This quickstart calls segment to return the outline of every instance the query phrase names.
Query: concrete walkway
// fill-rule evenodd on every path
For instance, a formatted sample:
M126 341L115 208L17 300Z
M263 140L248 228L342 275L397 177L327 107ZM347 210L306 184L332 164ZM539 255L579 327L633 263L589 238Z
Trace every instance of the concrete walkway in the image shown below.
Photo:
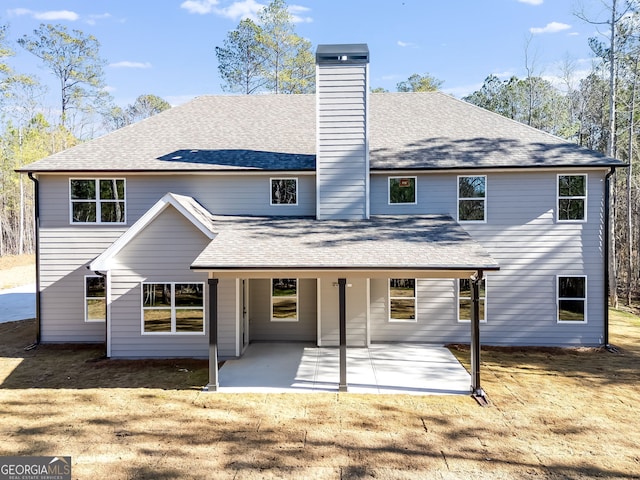
M402 394L426 395L433 394L470 394L471 376L449 350L442 346L421 344L375 344L368 348L347 348L347 380L349 393ZM319 348L308 344L268 343L256 343L250 345L242 358L226 361L219 371L219 391L225 393L288 393L337 392L339 379L339 349L328 347Z
M31 284L10 289L0 290L0 323L35 318L35 284Z

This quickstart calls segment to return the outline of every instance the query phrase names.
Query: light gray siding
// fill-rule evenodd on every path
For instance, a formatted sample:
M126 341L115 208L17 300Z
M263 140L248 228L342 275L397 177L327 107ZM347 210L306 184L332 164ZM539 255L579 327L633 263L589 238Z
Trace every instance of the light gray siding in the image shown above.
M352 285L346 288L346 336L347 346L367 346L367 278L347 278L347 284ZM325 277L320 279L321 291L320 295L321 303L321 325L320 340L322 346L338 346L340 341L339 330L339 288L336 284L338 279Z
M299 318L297 322L271 322L271 292L270 279L255 279L250 281L250 329L250 341L295 341L316 342L317 334L317 288L315 279L299 279L298 306Z
M205 326L207 317L207 273L194 272L189 269L191 263L210 240L171 206L163 212L123 249L115 256L114 267L111 271L111 354L113 358L192 357L208 357L208 335L206 330L204 334L142 334L142 282L205 282ZM223 304L219 306L219 315L224 318L229 315ZM219 287L220 298L225 298L225 284ZM221 342L221 357L225 351L225 343ZM225 333L225 322L221 321L221 330Z
M457 200L456 183L456 174L428 173L430 174L411 174L407 176L416 176L417 204L389 204L389 177L396 177L400 175L371 174L371 215L443 214L447 214L455 218L455 205Z
M323 219L336 218L347 219L367 217L368 162L367 123L367 64L361 65L323 65L317 67L317 142L317 184L318 194L317 217Z

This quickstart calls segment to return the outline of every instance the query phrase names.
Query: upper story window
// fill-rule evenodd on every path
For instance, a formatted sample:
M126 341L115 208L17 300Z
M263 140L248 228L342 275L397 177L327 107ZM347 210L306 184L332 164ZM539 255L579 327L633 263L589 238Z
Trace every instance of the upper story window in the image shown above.
M558 315L557 320L559 323L570 322L586 322L587 318L586 313L586 302L587 298L586 281L586 276L557 276L557 307Z
M147 334L157 333L176 334L191 334L204 333L204 283L142 283L142 333Z
M297 279L287 278L274 278L272 281L271 306L271 321L293 322L298 321L298 283Z
M125 179L70 179L70 197L71 223L110 223L125 224L126 218Z
M469 279L458 279L458 322L470 322L472 317L472 281ZM479 281L479 322L486 322L486 278L484 278Z
M104 276L88 275L85 278L85 322L106 321L106 293L105 280Z
M486 222L486 176L458 176L458 221L463 222Z
M271 205L297 205L297 200L298 178L270 178L271 196Z
M582 222L586 221L587 185L587 175L558 175L558 197L557 201L558 221L565 222Z
M391 278L389 281L389 321L401 321L416 322L416 279Z
M416 177L389 177L389 204L417 204Z

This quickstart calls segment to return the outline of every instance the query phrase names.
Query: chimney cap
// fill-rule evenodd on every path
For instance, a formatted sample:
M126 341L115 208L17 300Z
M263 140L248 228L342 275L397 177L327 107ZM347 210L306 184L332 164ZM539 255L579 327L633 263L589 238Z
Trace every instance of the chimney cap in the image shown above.
M331 64L335 65L346 64L364 64L369 63L369 50L367 44L327 44L323 45L318 45L316 52L316 64Z

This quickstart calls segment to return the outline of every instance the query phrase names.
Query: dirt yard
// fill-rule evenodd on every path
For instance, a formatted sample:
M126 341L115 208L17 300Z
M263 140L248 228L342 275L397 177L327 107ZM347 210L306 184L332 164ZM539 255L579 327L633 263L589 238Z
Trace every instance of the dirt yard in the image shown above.
M203 478L228 479L300 478L309 479L413 479L420 478L463 479L531 479L640 478L640 422L637 415L640 390L640 318L614 311L612 315L612 340L619 352L593 349L487 350L482 352L483 385L491 401L490 407L480 407L468 396L429 396L329 394L241 395L200 393L206 378L206 364L198 361L100 361L100 347L45 346L25 351L23 347L33 342L34 321L0 324L0 455L71 455L74 478L145 479ZM466 363L469 352L456 350L456 354Z
M6 256L0 257L0 290L28 284L35 283L35 255L21 255L19 256Z

